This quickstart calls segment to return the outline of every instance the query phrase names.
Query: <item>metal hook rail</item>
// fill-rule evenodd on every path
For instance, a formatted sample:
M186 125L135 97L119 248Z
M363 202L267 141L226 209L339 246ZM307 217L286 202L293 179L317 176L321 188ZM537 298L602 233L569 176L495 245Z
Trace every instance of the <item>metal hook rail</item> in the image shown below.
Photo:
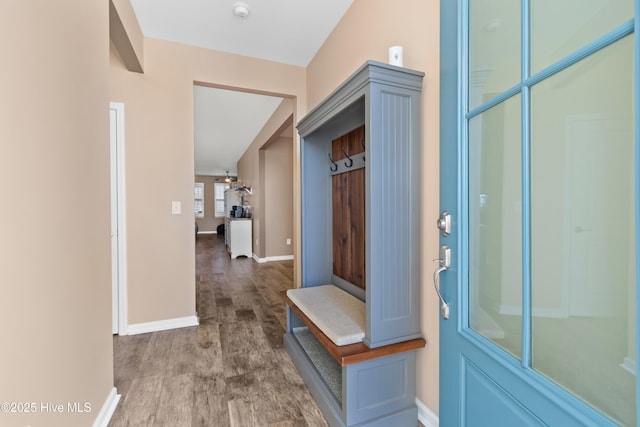
M343 159L339 159L337 163L333 158L331 152L328 153L328 157L331 163L329 168L331 175L335 175L360 169L365 167L365 156L364 151L350 156L346 154L343 146L342 151L345 156Z
M332 158L331 153L328 153L329 160L331 161L332 165L330 168L331 172L336 172L338 169L338 165Z
M353 166L353 160L346 152L344 148L344 146L341 146L342 153L343 153L346 159L348 159L348 164L345 160L344 165L348 168L349 168Z

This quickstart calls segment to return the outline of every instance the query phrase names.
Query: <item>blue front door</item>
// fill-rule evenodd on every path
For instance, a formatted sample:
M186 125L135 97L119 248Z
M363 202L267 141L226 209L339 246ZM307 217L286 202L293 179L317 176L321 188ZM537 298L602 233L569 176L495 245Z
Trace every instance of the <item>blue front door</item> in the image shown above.
M598 425L638 425L638 350L637 283L640 182L638 172L640 139L636 132L639 115L638 38L637 0L454 0L441 2L441 156L440 209L450 213L450 233L443 233L439 243L450 250L450 266L433 278L450 313L440 320L440 426Z

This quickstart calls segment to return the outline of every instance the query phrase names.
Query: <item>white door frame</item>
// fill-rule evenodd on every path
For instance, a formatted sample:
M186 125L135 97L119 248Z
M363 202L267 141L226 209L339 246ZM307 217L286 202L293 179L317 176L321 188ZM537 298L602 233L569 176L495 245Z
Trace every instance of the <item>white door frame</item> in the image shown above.
M111 225L112 259L112 333L122 335L128 335L127 302L126 236L125 193L125 164L124 151L125 143L124 120L124 103L110 102L110 119L115 121L111 123L110 140L110 163L111 185Z

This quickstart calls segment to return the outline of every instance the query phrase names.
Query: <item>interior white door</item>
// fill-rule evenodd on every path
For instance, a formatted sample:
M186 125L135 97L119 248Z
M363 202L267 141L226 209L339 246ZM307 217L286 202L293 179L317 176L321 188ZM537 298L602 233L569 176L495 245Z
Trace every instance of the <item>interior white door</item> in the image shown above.
M569 287L569 316L592 316L603 317L614 316L626 297L628 287L620 285L626 283L627 268L623 268L629 261L629 247L612 246L611 242L623 242L631 227L627 213L632 211L633 193L620 198L618 193L634 178L629 173L633 159L633 148L625 142L633 139L629 117L622 117L595 115L572 116L567 122L569 154L566 158L566 167L569 176L567 180L570 205L569 224L564 228L569 235L566 239L568 252L566 259L570 260L568 281Z
M111 206L111 244L112 286L112 333L116 335L119 331L118 280L118 248L117 199L117 164L116 160L117 144L117 123L116 110L110 107L110 170Z
M124 335L127 329L127 322L126 309L127 305L126 292L126 258L125 253L126 249L124 191L124 104L111 102L110 107L110 178L111 200L111 244L112 278L112 333Z

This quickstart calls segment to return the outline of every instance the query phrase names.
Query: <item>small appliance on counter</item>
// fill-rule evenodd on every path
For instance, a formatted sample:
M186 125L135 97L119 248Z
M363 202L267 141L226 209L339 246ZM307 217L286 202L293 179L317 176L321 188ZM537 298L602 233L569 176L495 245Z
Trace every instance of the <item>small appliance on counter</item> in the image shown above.
M251 206L245 204L244 196L246 192L246 190L229 189L225 191L225 216L228 218L252 218L251 210Z
M231 216L231 217L238 218L242 218L244 214L244 210L243 206L239 206L235 205L232 207Z
M225 217L235 217L236 213L237 206L242 206L243 202L241 193L233 189L229 189L225 191Z

